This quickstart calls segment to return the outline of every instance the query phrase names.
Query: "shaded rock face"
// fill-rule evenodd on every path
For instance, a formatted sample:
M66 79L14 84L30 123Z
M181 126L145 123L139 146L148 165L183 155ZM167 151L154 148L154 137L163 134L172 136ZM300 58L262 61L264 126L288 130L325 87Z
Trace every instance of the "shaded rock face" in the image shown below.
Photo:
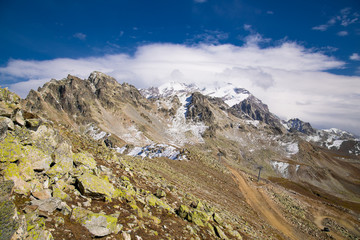
M312 128L312 127L309 122L304 122L297 118L293 119L291 119L285 124L289 127L289 131L292 132L300 132L306 134L312 134L316 132L316 130Z
M26 99L26 108L30 111L43 116L44 112L57 114L61 113L67 115L70 119L82 124L91 122L94 115L100 112L102 107L109 110L112 110L122 103L130 103L134 105L145 105L146 100L135 87L128 84L119 84L115 79L100 72L93 72L86 81L69 74L66 79L60 80L52 80L36 91L31 90Z
M207 97L198 92L191 94L191 101L189 105L188 104L188 109L186 117L187 119L191 119L195 121L196 122L204 122L208 124L210 124L214 122L214 115L209 106L209 101L208 103Z
M275 127L279 127L281 126L280 119L274 115L270 112L267 105L262 103L260 100L255 97L251 95L248 98L230 108L229 111L231 113L235 116L242 118L253 120L257 120L265 123Z

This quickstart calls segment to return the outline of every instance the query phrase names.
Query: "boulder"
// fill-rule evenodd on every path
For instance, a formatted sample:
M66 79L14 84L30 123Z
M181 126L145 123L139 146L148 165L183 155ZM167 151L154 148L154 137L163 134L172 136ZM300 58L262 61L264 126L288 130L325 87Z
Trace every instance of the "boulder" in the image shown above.
M185 219L190 212L189 207L185 205L181 205L178 210L177 213L181 218Z
M78 207L79 208L74 208L72 212L71 219L74 220L82 225L89 230L90 234L91 233L97 237L102 237L113 233L117 234L121 229L121 225L117 224L117 217L109 215L107 215L99 213L94 213L88 210Z
M36 205L40 211L48 212L51 213L57 209L62 209L62 201L58 198L52 198L54 197L46 199L38 200L33 198L33 199L31 202L32 205Z
M33 170L41 172L42 171L46 171L50 169L50 166L53 161L50 155L45 154L44 152L39 149L32 146L26 146L25 145L24 150L26 154L26 158L30 163L33 169Z
M85 166L87 168L92 170L96 168L96 162L93 158L93 157L88 154L81 153L77 153L73 155L73 161L77 167L78 166L82 165Z
M32 195L36 198L42 200L48 199L51 198L51 190L49 189L45 189L41 191L32 192Z
M5 122L6 126L7 124L8 130L14 130L15 128L13 121L9 118L7 117L0 117L0 122Z
M84 174L78 177L77 180L77 185L82 195L93 197L96 198L106 198L106 197L110 198L114 195L115 191L115 189L111 183L107 180L96 176L89 173L84 173Z
M11 163L7 165L2 172L3 175L5 180L11 180L14 182L15 186L14 191L17 193L22 194L26 194L31 191L31 185L27 182L24 179L24 178L21 173L23 170L18 167L19 166L14 163Z
M0 119L0 141L2 141L6 138L8 127L5 121L1 121Z
M33 130L37 131L35 130L37 130L41 123L41 119L27 119L25 122L25 126L30 129Z
M220 239L224 240L228 239L228 238L219 226L214 226L214 230L216 234Z
M46 173L49 177L54 178L56 177L60 179L62 177L67 174L68 174L72 173L73 169L73 162L72 158L67 157L63 157L60 159L58 159L56 164L49 169Z
M0 239L9 240L11 239L19 228L20 225L18 221L18 217L17 213L16 208L13 202L9 200L12 193L15 185L13 181L9 180L11 181L6 181L0 182Z
M21 110L17 110L14 116L14 122L21 126L24 126L25 124L25 120L22 114L22 111Z
M157 189L156 193L154 195L159 198L167 197L166 196L166 195L165 191L161 189Z

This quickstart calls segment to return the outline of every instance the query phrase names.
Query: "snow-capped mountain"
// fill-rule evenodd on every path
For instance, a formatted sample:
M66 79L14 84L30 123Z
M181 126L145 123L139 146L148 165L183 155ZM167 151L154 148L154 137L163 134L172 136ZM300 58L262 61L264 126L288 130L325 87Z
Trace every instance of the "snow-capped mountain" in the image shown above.
M199 92L204 95L209 97L218 98L222 99L225 103L231 107L239 103L247 98L251 95L250 92L243 88L239 88L230 83L225 84L222 86L214 87L210 87L200 88L194 84L190 84L175 82L169 82L157 87L151 87L147 89L139 89L143 96L149 99L153 98L166 97L184 94L184 93L189 94L196 92Z

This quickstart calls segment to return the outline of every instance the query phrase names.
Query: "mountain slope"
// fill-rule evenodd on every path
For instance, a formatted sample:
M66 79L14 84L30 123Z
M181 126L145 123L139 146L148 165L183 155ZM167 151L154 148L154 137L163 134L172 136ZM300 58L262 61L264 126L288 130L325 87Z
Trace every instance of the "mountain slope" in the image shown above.
M45 125L59 134L50 134L55 140L47 155L67 153L67 160L49 162L49 166L35 174L37 180L42 176L48 176L53 198L55 187L52 182L56 171L62 172L64 167L73 165L68 175L57 177L79 190L80 196L71 195L71 200L63 200L71 207L74 217L65 221L66 228L78 237L83 230L88 238L93 233L87 229L75 230L76 220L76 205L80 204L95 214L101 209L107 214L113 214L116 208L117 223L123 225L123 230L111 230L107 237L116 238L128 234L146 239L172 238L179 239L236 239L241 237L245 239L330 239L334 236L346 239L359 235L356 225L360 210L359 175L359 158L356 152L341 151L343 144L353 142L356 148L358 141L350 135L337 131L314 130L300 120L292 120L285 124L268 110L267 106L246 90L228 84L214 89L200 89L193 85L170 83L160 87L140 90L128 84L119 84L115 79L98 72L94 72L85 80L70 76L62 80L52 80L37 91L31 91L18 109L27 116L51 120L51 125ZM117 196L109 185L109 194L99 200L99 194L85 185L93 175L105 179L111 183L114 189L130 190ZM91 172L85 171L73 156L80 153L93 157ZM32 136L44 131L39 129L23 125ZM323 232L318 227L325 225L332 228L331 234ZM341 139L345 139L339 149L330 147ZM259 166L263 167L260 182L256 181ZM15 140L26 147L26 138ZM260 207L261 202L266 202L270 211ZM34 196L34 189L20 194ZM3 112L11 112L10 117L17 115L4 107ZM64 147L62 142L70 146L72 154ZM60 236L65 233L56 231L53 235ZM17 206L21 209L25 206L18 202ZM14 133L10 129L6 138ZM327 222L314 221L320 218ZM80 201L84 195L87 201ZM288 231L279 225L287 226ZM330 138L332 142L324 145ZM8 165L1 167L6 171ZM105 207L111 206L112 212ZM338 216L346 216L346 220Z

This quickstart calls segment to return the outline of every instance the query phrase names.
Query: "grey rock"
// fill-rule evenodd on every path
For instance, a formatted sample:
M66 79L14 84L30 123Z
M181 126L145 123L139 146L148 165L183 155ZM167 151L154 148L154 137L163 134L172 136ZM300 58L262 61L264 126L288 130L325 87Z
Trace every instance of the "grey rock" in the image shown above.
M4 121L0 121L0 141L4 140L6 138L8 127L7 125Z
M33 199L31 202L32 205L36 205L40 211L42 211L51 213L57 209L62 209L62 202L60 199L56 198L50 198L41 200L37 200L33 198Z
M16 111L14 118L14 122L21 126L24 126L25 124L25 120L24 118L21 110L17 110L19 111Z

